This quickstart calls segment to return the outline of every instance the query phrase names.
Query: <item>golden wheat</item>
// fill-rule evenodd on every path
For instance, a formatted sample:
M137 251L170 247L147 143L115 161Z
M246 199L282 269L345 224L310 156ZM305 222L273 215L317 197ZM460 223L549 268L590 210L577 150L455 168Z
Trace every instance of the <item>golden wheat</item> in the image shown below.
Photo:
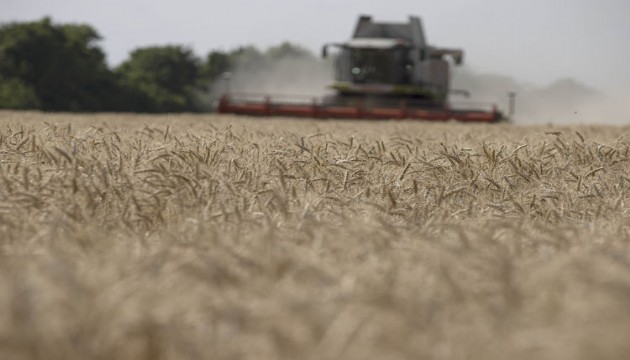
M258 119L203 115L142 116L138 115L82 115L0 112L0 359L624 359L630 357L630 216L629 212L630 128L598 126L569 127Z

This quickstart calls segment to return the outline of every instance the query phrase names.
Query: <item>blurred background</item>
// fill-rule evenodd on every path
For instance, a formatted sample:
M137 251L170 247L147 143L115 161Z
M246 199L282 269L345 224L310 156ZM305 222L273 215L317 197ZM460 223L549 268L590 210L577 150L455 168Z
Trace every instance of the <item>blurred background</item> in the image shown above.
M630 106L627 100L630 93L630 49L625 38L630 32L630 3L620 0L583 0L529 1L471 0L437 1L391 0L386 1L332 0L260 1L142 0L1 0L0 5L0 107L62 111L99 111L188 112L209 111L222 88L221 73L231 70L233 90L282 92L322 95L332 78L332 65L317 57L322 43L348 40L358 14L370 14L377 20L406 21L409 15L418 15L422 18L429 43L464 49L466 66L453 69L453 88L469 90L475 100L494 102L506 109L508 92L517 91L517 121L521 123L606 123L623 124L630 121Z

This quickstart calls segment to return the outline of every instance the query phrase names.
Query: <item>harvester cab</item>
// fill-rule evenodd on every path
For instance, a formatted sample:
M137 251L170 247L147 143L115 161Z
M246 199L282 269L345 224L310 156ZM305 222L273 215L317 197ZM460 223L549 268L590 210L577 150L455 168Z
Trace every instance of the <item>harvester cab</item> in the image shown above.
M458 49L438 48L427 44L421 22L418 17L410 16L408 23L394 23L374 22L370 16L360 16L350 41L324 45L322 52L323 57L328 57L331 46L339 49L335 55L335 80L331 86L335 94L320 99L302 98L296 94L274 95L239 94L227 93L219 101L218 112L264 116L280 116L351 119L410 119L443 121L454 120L469 122L495 122L505 119L493 104L455 106L447 100L450 92L449 69L451 65L460 65L463 61L463 51Z
M374 100L399 99L420 100L424 105L441 107L445 105L449 91L449 64L446 58L451 57L454 64L459 66L463 61L463 50L438 48L427 45L421 21L418 17L410 16L408 23L390 23L374 22L370 16L361 16L357 23L351 40L344 43L325 44L322 49L322 57L328 57L329 47L336 47L340 49L335 61L335 81L331 86L337 93L337 103L352 102L352 98L369 98Z

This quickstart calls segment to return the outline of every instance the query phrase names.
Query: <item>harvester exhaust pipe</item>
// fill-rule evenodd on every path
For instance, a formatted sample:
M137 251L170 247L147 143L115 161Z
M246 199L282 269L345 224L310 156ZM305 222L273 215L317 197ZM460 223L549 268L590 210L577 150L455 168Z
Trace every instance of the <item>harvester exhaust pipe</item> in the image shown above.
M231 90L230 81L231 83L231 73L229 72L224 72L222 75L222 77L224 81L224 94L230 94Z
M517 93L514 91L512 91L508 93L509 100L508 115L511 119L515 113L516 97Z
M328 44L327 44L322 47L321 55L321 59L322 58L324 59L328 57Z

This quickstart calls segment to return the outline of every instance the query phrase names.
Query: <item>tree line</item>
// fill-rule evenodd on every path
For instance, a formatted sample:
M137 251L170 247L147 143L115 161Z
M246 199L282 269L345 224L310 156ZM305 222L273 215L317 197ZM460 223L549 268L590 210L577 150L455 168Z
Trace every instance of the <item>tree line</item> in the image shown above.
M48 18L32 22L15 22L0 25L0 109L22 109L48 111L93 112L102 111L159 113L164 112L198 112L210 110L207 97L211 84L225 72L232 70L240 64L264 64L290 57L314 57L311 53L299 46L286 42L262 52L254 46L239 47L229 51L213 50L201 59L188 47L177 45L143 47L133 50L125 61L114 68L107 67L105 52L97 45L102 36L91 26L86 24L55 24Z

